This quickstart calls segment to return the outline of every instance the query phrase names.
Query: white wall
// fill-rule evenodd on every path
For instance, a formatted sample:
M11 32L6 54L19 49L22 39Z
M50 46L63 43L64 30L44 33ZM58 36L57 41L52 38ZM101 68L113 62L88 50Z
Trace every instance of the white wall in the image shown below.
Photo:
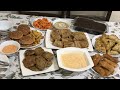
M112 11L112 13L109 21L116 22L120 22L120 11Z
M71 14L74 15L88 15L101 16L106 16L106 11L71 11Z
M15 14L19 12L15 11L0 11L0 13L11 13Z

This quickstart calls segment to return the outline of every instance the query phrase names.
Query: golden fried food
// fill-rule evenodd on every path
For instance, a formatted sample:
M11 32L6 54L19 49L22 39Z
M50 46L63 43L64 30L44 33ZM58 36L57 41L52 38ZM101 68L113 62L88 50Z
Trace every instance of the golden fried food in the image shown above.
M45 50L40 47L39 47L33 50L26 50L24 56L25 54L25 57L23 61L23 65L27 68L33 71L41 71L45 69L46 69L52 65L53 61L52 62L54 55L52 53L44 51Z
M120 53L120 46L119 42L120 44L120 39L115 35L114 34L110 35L103 34L103 35L96 39L95 45L95 49L99 51L99 52L106 53L112 55L116 55Z
M111 74L108 70L103 68L100 66L95 66L93 69L97 72L102 76L105 77L105 76L109 76Z
M28 45L33 43L34 41L34 39L29 36L24 36L20 39L20 43L23 44L27 44Z
M117 59L112 57L112 56L107 54L103 54L103 57L108 59L113 62L117 64L118 62L118 60Z
M101 61L100 60L99 65L108 70L111 72L114 72L114 67L105 61Z
M42 35L43 34L35 30L31 30L30 34L27 36L31 36L29 37L33 38L34 42L33 41L33 45L36 45L40 43L40 40L44 38Z
M24 66L27 68L34 66L36 64L35 57L33 56L26 56L24 60L23 61Z
M72 32L68 29L65 29L61 30L52 30L50 37L50 39L53 45L61 48L69 47L73 47L86 48L90 45L89 44L86 36L85 33L81 32Z
M92 61L93 59L94 66L98 65L101 59L102 60L103 59L101 55L99 54L94 54L96 55L92 56Z
M25 24L22 24L18 26L17 30L22 32L23 34L24 35L28 35L30 32L30 27L29 26Z
M106 62L115 68L117 67L117 64L105 58L104 59L105 63Z
M113 74L115 70L115 69L118 65L117 62L118 64L118 60L107 54L99 55L101 54L96 54L92 56L92 59L94 63L94 65L93 69L102 76L105 77L103 76L108 76Z
M13 31L9 33L9 38L12 39L19 39L23 37L23 33L20 31Z

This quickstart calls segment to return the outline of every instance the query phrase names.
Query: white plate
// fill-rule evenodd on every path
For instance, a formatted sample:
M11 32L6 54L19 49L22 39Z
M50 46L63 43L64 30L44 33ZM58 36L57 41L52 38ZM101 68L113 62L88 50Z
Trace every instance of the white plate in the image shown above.
M34 28L29 28L32 30L42 33L42 35L44 38L42 40L41 38L39 43L40 44L38 44L34 46L26 47L22 47L21 45L21 48L34 48L40 45L44 42L45 35L45 33L43 33L43 32L39 30Z
M27 76L39 74L45 73L58 70L59 69L57 64L57 60L56 62L55 58L54 56L53 63L49 68L48 68L42 71L33 71L26 68L23 64L23 62L22 62L25 57L24 58L24 54L26 50L20 50L19 54L20 58L20 63L22 74L23 76ZM43 48L44 50L49 52L53 54L52 50L50 49Z
M71 25L71 22L69 20L57 18L57 19L53 21L53 27L55 23L59 22L63 22L67 24L68 26L68 28L62 28L65 29L69 29Z
M50 41L51 30L48 29L46 33L46 37L45 42L47 48L54 49L62 49L59 47L57 47L53 45L52 44L51 39ZM93 49L91 41L88 34L86 32L85 34L89 44L88 48L84 48L87 49L89 51L93 51Z
M92 42L93 47L95 47L95 45L96 39L100 37L101 36L103 35L95 35L97 36L93 37ZM105 33L108 35L114 34L115 35L120 39L120 36L118 34L112 33ZM120 54L118 55L113 55L111 56L118 57L120 56ZM100 51L99 53L101 53Z
M47 20L52 23L52 20L46 17L44 17L40 16L42 17L38 17L34 18L36 17L31 17L30 20L29 20L31 25L35 28L33 24L33 22L39 19L45 18L49 19ZM42 29L36 28L36 29L45 31L46 30L48 29Z
M60 67L67 70L72 71L78 72L87 70L93 67L94 65L93 61L92 60L90 55L86 49L82 49L73 47L67 47L69 48L65 48L58 50L57 51L57 58L59 66ZM65 53L69 52L67 53L72 52L83 52L85 55L87 60L88 66L84 68L76 69L72 69L64 66L61 59L61 55ZM73 62L74 62L74 61L73 60Z
M9 60L7 56L6 55L0 54L0 61L1 61L9 63Z

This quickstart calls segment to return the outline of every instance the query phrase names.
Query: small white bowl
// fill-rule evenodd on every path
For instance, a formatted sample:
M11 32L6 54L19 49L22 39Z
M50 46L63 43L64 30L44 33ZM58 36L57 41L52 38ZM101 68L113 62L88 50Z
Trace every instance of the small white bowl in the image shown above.
M16 41L11 40L3 42L0 44L0 53L8 55L13 54L19 51L20 47L20 44ZM9 46L7 45L13 45L17 46L17 51L13 53L6 53L2 52L2 50L5 46Z
M11 27L12 29L13 23L11 21L3 20L1 21L0 22L0 31L6 31L10 29Z
M71 24L68 20L64 19L57 19L53 21L53 26L57 29L61 29L55 26L55 24L59 22L62 22L67 24L69 26L66 28L60 28L63 29L69 29L71 25Z
M86 49L82 49L73 47L67 47L69 48L65 48L58 50L57 51L57 58L59 67L60 67L67 70L77 72L85 71L93 67L94 65L93 61L92 60L90 55ZM65 53L69 53L70 52L83 52L87 61L88 65L87 67L82 68L78 69L74 69L70 68L64 66L62 62L61 55ZM73 60L73 62L74 62L74 61Z

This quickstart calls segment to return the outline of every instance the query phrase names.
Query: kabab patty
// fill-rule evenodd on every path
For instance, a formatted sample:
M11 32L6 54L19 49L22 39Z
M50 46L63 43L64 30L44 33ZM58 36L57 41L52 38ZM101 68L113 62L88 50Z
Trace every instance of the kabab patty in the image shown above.
M23 37L23 33L20 31L14 31L9 33L9 38L14 39L19 39Z
M28 35L30 32L30 27L28 25L22 24L18 26L17 30L22 32L24 36L25 35Z
M22 44L24 44L27 45L25 44L29 45L33 43L34 41L34 39L29 36L23 36L20 40L21 45Z

